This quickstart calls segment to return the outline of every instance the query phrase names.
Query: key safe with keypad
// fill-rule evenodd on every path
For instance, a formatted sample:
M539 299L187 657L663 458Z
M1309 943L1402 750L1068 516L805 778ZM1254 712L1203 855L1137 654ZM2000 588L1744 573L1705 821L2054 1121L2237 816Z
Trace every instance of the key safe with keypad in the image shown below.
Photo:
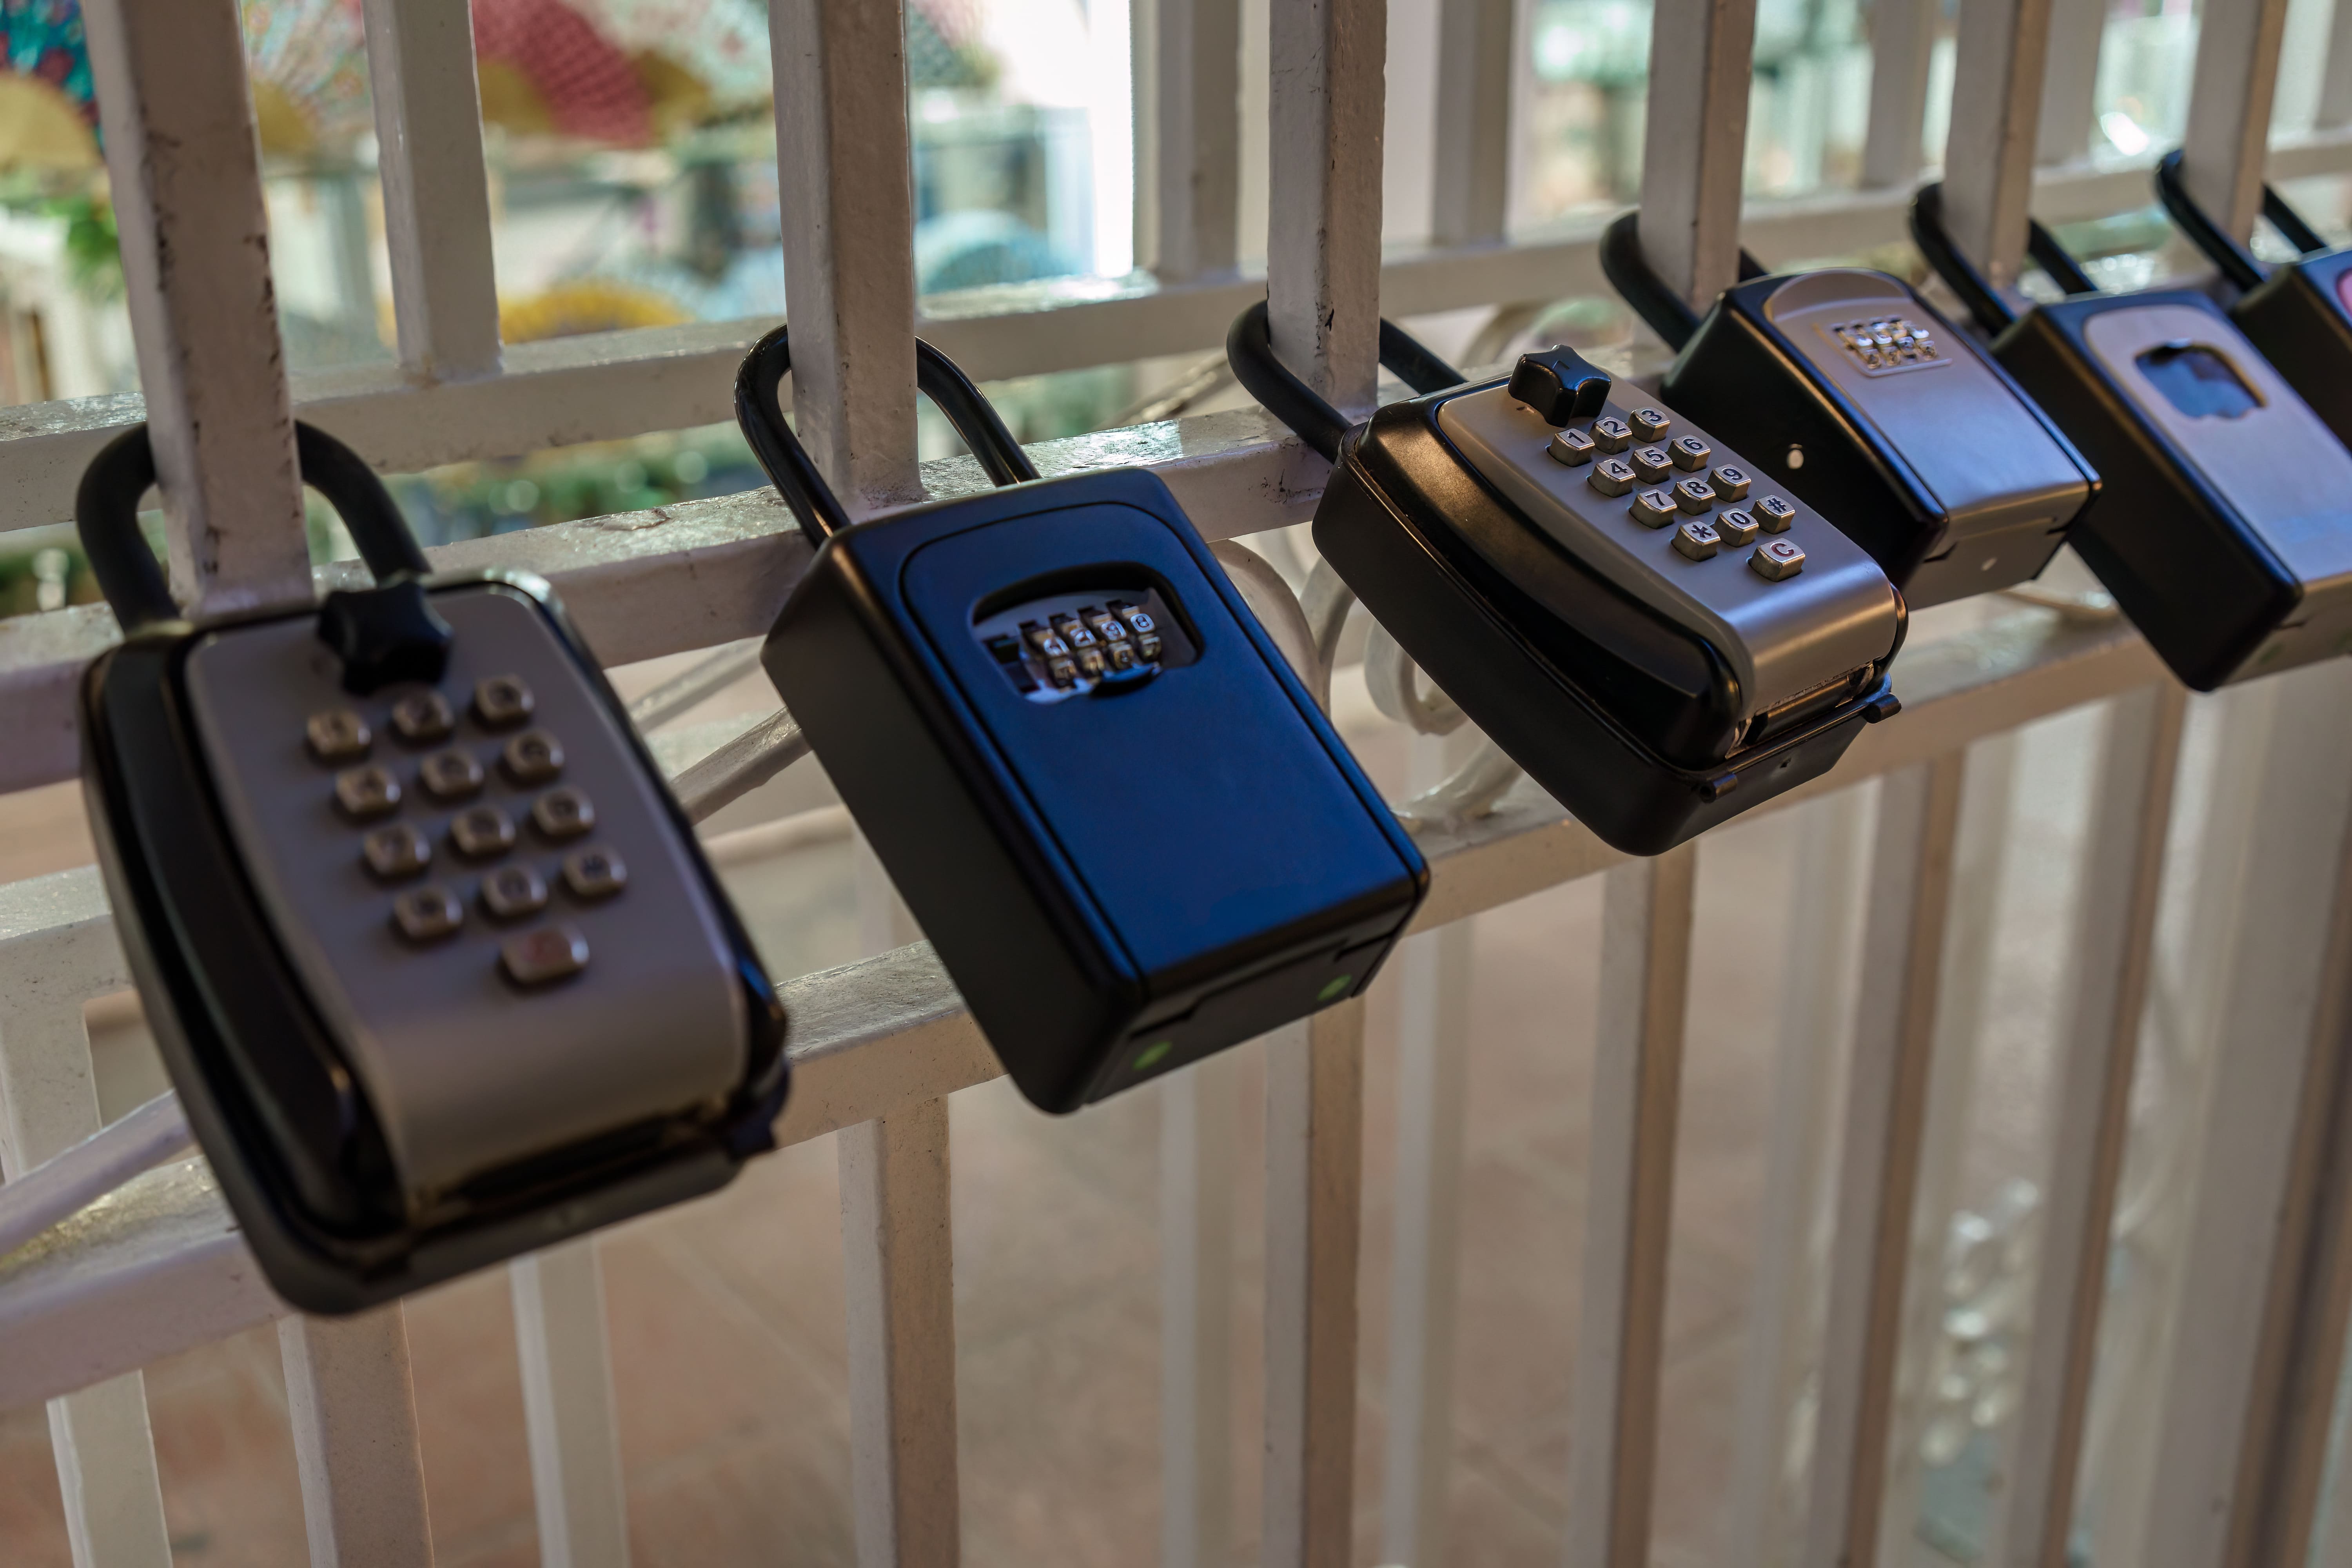
M1770 479L1821 510L1869 552L1916 609L2011 585L2037 576L2097 490L2090 466L1999 364L1940 317L1907 283L1883 272L1848 268L1744 277L1700 316L1655 273L1642 250L1634 212L1612 222L1600 247L1603 269L1615 289L1678 355L1661 379L1661 398L1738 444Z
M2236 237L2223 230L2188 192L2181 173L2181 153L2177 150L2160 160L2155 176L2160 201L2185 235L2212 261L2237 296L2227 307L2231 321L2342 442L2352 442L2352 249L2332 248L2272 186L2263 185L2263 216L2300 254L2291 261L2266 267Z
M783 1015L747 936L597 664L543 582L499 574L433 577L390 496L361 458L313 428L297 426L301 475L341 513L377 582L309 607L188 623L174 605L135 520L154 466L143 426L111 442L83 476L75 510L85 549L126 636L89 667L80 692L85 793L119 931L174 1088L244 1234L276 1291L308 1312L346 1312L724 1184L745 1159L767 1148L787 1089Z
M2207 294L2181 287L2104 295L2038 222L2029 227L2032 258L2068 297L2017 312L1946 234L1940 184L1927 184L1915 197L1911 224L1922 251L1991 340L1990 351L2099 471L2102 490L2069 535L2071 543L2179 680L2200 691L2352 651L2352 455Z
M1668 403L1623 386L1565 347L1524 355L1508 378L1470 384L1390 324L1382 325L1382 358L1420 393L1353 427L1279 362L1262 303L1244 313L1228 334L1228 358L1244 387L1335 466L1312 524L1317 549L1424 673L1542 787L1615 847L1654 854L1829 770L1865 724L1897 711L1886 671L1905 634L1905 601L1870 555L1811 507Z
M817 551L769 635L762 663L1007 1071L1033 1104L1065 1112L1362 992L1402 932L1428 884L1424 862L1157 476L1133 468L1042 479L985 400L945 357L919 342L917 379L1003 489L896 511L853 525L782 416L778 390L790 367L788 333L780 327L752 350L737 380L737 414L753 450Z

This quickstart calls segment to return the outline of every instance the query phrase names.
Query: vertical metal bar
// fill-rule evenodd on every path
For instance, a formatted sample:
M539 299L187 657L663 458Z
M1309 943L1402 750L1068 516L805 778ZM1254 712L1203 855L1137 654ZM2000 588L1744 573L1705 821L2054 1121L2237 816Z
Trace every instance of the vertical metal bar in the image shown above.
M915 417L911 168L901 6L894 0L770 0L782 239L793 349L793 408L802 438L853 517L919 498Z
M481 115L467 0L363 0L368 61L377 129L386 237L401 362L411 375L428 382L496 374L501 353Z
M596 1238L592 1236L514 1260L509 1268L542 1568L626 1568L629 1559L625 1502L603 1281Z
M1386 0L1272 0L1268 290L1273 344L1286 363L1343 411L1368 411L1376 399L1381 226Z
M1469 1044L1467 1037L1475 926L1466 919L1410 939L1398 954L1399 1115L1390 1321L1385 1478L1382 1497L1382 1561L1438 1568L1445 1555L1454 1441L1453 1400L1456 1306L1459 1293L1459 1232ZM1425 737L1417 749L1436 750Z
M2013 1479L1995 1506L2007 1510L1990 1533L1992 1561L2011 1568L2065 1568L2116 1200L2129 1121L2129 1099L2149 975L2186 702L2184 691L2168 682L2114 700L2089 794L2094 802L2073 954L2074 990L2059 1079L2033 1312L2009 1473Z
M1564 1560L1570 1568L1645 1568L1649 1563L1675 1163L1696 887L1696 846L1687 843L1654 858L1626 862L1606 872L1595 1075L1591 1096L1581 1313L1575 1373L1569 1527Z
M2331 17L2315 128L2320 130L2336 128L2352 121L2352 5L2338 5Z
M2322 1143L2316 1125L2335 1041L2321 1038L2327 987L2344 983L2327 965L2331 917L2340 896L2352 787L2352 671L2331 664L2276 677L2278 711L2262 763L2261 798L2242 876L2252 895L2229 936L2214 1087L2204 1130L2205 1150L2185 1256L2145 1546L2148 1568L2210 1568L2248 1563L2263 1492L2256 1470L2279 1394L2277 1373L2289 1336L2313 1172Z
M258 160L236 0L88 0L82 10L105 143L130 313L158 472L170 519L169 549L174 585L204 614L310 599L313 592L268 245Z
M1877 0L1869 12L1872 71L1861 184L1866 188L1908 187L1916 178L1924 163L1924 138L1930 65L1941 9L1937 0Z
M1233 1053L1220 1053L1170 1076L1161 1087L1162 1415L1164 1486L1161 1561L1164 1568L1227 1568L1233 1550L1232 1449L1233 1175L1236 1089Z
M1432 234L1436 244L1498 243L1506 237L1514 79L1513 40L1516 0L1440 0Z
M1861 873L1865 857L1868 795L1858 785L1799 808L1794 885L1787 930L1803 936L1790 944L1790 972L1782 991L1767 1165L1745 1364L1737 1416L1726 1568L1764 1568L1781 1562L1796 1508L1790 1483L1793 1425L1807 1375L1821 1303L1821 1210L1832 1147L1836 1064L1849 1029L1862 919Z
M2044 165L2071 163L2087 157L2095 127L2096 73L2108 13L2106 0L2053 0L2049 41L2041 100L2036 161Z
M1674 87L1648 94L1642 174L1640 234L1645 257L1666 283L1702 311L1737 279L1745 145L1755 30L1755 0L1660 0L1654 10L1650 58L1652 81Z
M433 1552L403 1309L397 1303L343 1320L293 1316L279 1321L278 1331L312 1568L431 1568Z
M1848 1103L1814 1461L1811 1524L1801 1563L1808 1568L1870 1568L1876 1556L1906 1271L1908 1262L1965 758L1953 752L1882 777Z
M5 999L13 1005L0 1017L0 1176L11 1180L99 1130L101 1122L80 998L101 990L121 963L110 928L72 931L38 969L10 976ZM167 1568L172 1560L142 1373L131 1373L48 1402L49 1425L74 1568Z
M1944 161L1943 197L1946 226L1954 243L1998 289L2013 286L2023 265L2042 85L2050 39L2051 0L1972 0L1959 11L1951 114Z
M1137 0L1135 58L1139 260L1165 283L1230 274L1237 267L1240 184L1240 0Z
M1363 1002L1359 998L1326 1009L1310 1019L1304 1037L1277 1037L1267 1053L1265 1391L1266 1448L1261 1560L1266 1568L1348 1568L1351 1553L1357 1330L1356 1289L1360 1226Z
M2206 0L2200 16L2189 108L2183 138L2181 173L2187 191L2217 223L2242 241L2250 238L2260 207L2273 106L2287 14L2287 0Z
M857 1558L861 1568L939 1568L958 1562L960 1548L949 1120L946 1100L933 1099L839 1134L853 1453L853 1490Z

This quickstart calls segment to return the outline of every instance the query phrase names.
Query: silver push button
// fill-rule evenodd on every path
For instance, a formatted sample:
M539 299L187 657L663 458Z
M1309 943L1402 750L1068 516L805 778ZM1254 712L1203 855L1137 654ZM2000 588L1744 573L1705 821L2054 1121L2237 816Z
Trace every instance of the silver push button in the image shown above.
M1760 531L1759 522L1748 511L1739 509L1723 510L1713 521L1718 531L1727 542L1734 545L1744 546L1753 542Z
M1673 521L1677 515L1677 510L1673 500L1664 491L1651 490L1641 493L1636 497L1630 510L1633 520L1646 527L1655 529Z
M556 776L564 765L564 754L559 742L544 729L532 729L515 736L507 742L502 754L502 765L509 777L519 784L530 785L544 782Z
M447 889L435 885L402 893L393 905L393 922L401 934L411 942L422 943L445 938L458 929L463 920L462 905Z
M1719 465L1714 468L1710 476L1710 483L1719 496L1727 500L1742 500L1748 496L1751 482L1750 477L1744 468L1730 465Z
M1635 448L1631 455L1631 462L1643 482L1654 483L1664 479L1673 472L1674 464L1665 449L1655 445Z
M372 744L372 731L360 715L352 710L338 708L313 713L306 722L306 742L310 752L317 760L330 763L352 760L366 755Z
M626 886L627 875L624 863L608 847L593 846L576 851L565 858L562 868L563 882L572 897L583 901L597 901L619 892Z
M503 853L513 847L516 836L515 825L506 813L496 806L483 805L471 808L457 816L450 824L450 837L460 853L471 858L486 858Z
M1671 426L1671 418L1662 411L1654 408L1642 408L1632 412L1630 421L1634 435L1643 441L1656 442Z
M1791 541L1776 537L1759 545L1749 558L1749 565L1759 575L1770 581L1780 581L1796 575L1801 569L1806 557L1804 551Z
M576 927L564 924L542 928L508 939L501 946L500 963L507 975L518 984L528 986L548 984L578 973L586 966L590 955L587 941Z
M1612 416L1604 416L1594 421L1591 433L1598 447L1602 453L1612 454L1623 451L1633 441L1633 430L1626 423Z
M529 717L535 708L535 700L530 688L518 675L501 675L483 679L476 684L473 711L478 721L487 728L500 729L519 723Z
M454 731L455 716L447 700L438 690L428 690L406 694L396 700L392 708L392 721L394 728L403 740L411 743L422 744L443 739Z
M376 877L387 880L398 880L421 873L431 861L431 844L415 826L402 821L370 832L362 841L362 854L366 865Z
M1707 521L1693 520L1682 523L1673 535L1673 544L1677 552L1695 562L1708 559L1717 554L1721 540L1717 529Z
M1795 506L1784 499L1774 496L1767 496L1756 501L1752 510L1765 531L1777 534L1787 531L1797 516Z
M420 780L426 793L440 800L456 800L469 797L484 787L485 773L478 762L469 752L453 748L427 755L419 765Z
M345 770L337 775L334 784L335 801L346 815L356 819L366 819L386 815L398 807L403 793L399 784L387 769L373 764Z
M1712 456L1711 447L1696 436L1686 434L1675 438L1669 446L1669 451L1675 466L1683 470L1695 473L1705 468Z
M1589 478L1591 487L1603 496L1617 497L1629 493L1638 479L1632 465L1623 458L1612 457L1599 461L1592 466Z
M1571 467L1580 466L1592 460L1599 448L1592 436L1587 432L1570 427L1558 432L1547 445L1547 454L1554 460Z
M498 920L511 921L540 911L548 903L548 888L536 871L530 867L517 864L501 867L483 879L480 897L486 911Z
M1674 485L1673 495L1677 507L1685 513L1695 516L1704 515L1716 502L1715 491L1701 479L1685 479Z
M593 829L596 819L594 809L587 796L577 789L567 786L552 790L540 796L531 805L532 821L543 837L558 840L573 837Z

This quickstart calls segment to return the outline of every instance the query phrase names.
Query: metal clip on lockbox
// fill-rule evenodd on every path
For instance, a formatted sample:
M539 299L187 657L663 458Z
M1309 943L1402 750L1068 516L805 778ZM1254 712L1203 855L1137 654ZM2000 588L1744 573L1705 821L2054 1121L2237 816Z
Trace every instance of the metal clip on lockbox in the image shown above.
M2200 691L2337 655L2352 646L2352 456L2206 293L2180 287L2105 296L2038 222L2029 226L2031 258L2069 297L2017 312L1952 244L1943 224L1940 184L1927 184L1915 199L1911 225L1924 256L1968 306L1999 361L2100 473L2101 493L2070 533L2070 542L2181 682Z
M1228 334L1228 357L1243 386L1335 467L1312 525L1318 550L1421 668L1539 784L1607 842L1630 853L1654 854L1829 770L1864 724L1897 710L1885 674L1906 627L1902 597L1862 549L1669 405L1624 387L1564 347L1523 356L1510 377L1472 384L1384 321L1381 360L1422 395L1384 407L1354 428L1275 357L1263 303L1244 313Z
M2181 153L2176 150L2159 162L2155 179L2161 202L2184 233L2217 267L2239 294L2228 312L2245 336L2342 441L2352 446L2352 249L2333 249L2272 186L2263 187L2263 216L2301 255L2273 268L2257 260L2244 245L2216 224L2188 193L2181 174Z
M1065 1112L1363 991L1426 891L1427 867L1157 476L1131 468L1042 479L975 387L941 354L918 342L918 384L950 419L1002 489L851 523L782 418L777 395L790 356L782 328L755 346L739 375L736 409L750 443L817 551L768 637L763 664L1016 1085L1041 1109Z
M1607 229L1600 247L1603 270L1616 290L1678 355L1660 384L1664 399L1748 451L1761 471L1814 507L1861 544L1901 589L1913 610L2015 584L2038 575L2097 490L2096 476L2054 426L1972 340L1951 328L1907 283L1883 272L1844 267L1769 277L1742 252L1742 279L1700 316L1655 274L1641 247L1635 213L1624 214Z
M305 1311L346 1312L722 1185L747 1157L767 1149L787 1088L783 1015L751 946L618 700L544 582L498 573L433 577L390 496L361 458L316 430L297 426L300 474L341 512L377 582L309 607L190 623L181 616L137 525L137 504L156 476L143 426L104 448L83 477L75 509L83 543L126 639L90 665L80 692L85 793L118 930L171 1079L235 1215L274 1289Z

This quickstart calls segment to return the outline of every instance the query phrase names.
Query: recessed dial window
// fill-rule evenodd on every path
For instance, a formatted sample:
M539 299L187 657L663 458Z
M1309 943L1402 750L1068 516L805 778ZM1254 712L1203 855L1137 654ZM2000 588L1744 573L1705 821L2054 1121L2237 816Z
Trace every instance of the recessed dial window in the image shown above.
M2204 344L2177 341L2142 352L2135 361L2144 375L2180 412L2191 417L2238 418L2262 405L2260 398L2218 350Z
M1168 602L1157 588L1135 586L1042 595L977 620L973 632L1015 689L1033 701L1052 702L1093 692L1112 693L1153 678L1170 667L1192 663L1197 655Z

